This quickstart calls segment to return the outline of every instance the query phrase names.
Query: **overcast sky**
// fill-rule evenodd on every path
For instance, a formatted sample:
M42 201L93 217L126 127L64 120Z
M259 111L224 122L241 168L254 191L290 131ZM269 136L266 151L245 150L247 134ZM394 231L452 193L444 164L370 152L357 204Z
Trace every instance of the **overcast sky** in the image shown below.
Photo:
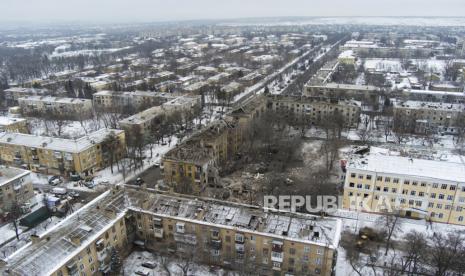
M0 0L1 21L35 21L39 20L54 21L162 21L170 20L209 19L262 17L285 16L465 16L465 0Z

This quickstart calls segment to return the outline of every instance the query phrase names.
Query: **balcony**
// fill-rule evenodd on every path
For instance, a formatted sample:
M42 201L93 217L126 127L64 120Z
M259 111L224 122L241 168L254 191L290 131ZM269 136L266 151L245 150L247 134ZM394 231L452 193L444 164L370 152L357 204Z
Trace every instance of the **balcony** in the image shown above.
M162 228L154 228L154 236L157 238L163 238L163 236L164 232Z
M271 255L271 259L273 262L277 262L281 263L283 262L283 258L284 254L282 252L280 253L276 252L272 252Z
M236 242L235 248L237 253L243 254L245 251L244 244L237 244Z
M212 248L213 249L220 250L222 247L222 241L220 240L212 240L210 243L210 244Z
M272 251L275 252L283 252L283 242L279 241L273 241L272 244Z
M196 236L193 234L183 234L175 233L174 235L174 239L176 242L188 244L192 245L196 245L197 243Z

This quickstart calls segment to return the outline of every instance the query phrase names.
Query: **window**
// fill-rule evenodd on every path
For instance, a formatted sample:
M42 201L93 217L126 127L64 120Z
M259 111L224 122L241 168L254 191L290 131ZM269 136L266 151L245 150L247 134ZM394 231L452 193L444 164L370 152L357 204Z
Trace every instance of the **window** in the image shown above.
M445 209L448 210L452 209L451 208L451 205L445 205Z
M436 199L436 193L431 193L430 197L434 199L435 197Z
M459 216L458 219L458 221L462 222L464 219L464 217L463 216Z
M410 183L410 181L408 180L404 180L404 184L407 185L411 184Z
M93 262L93 258L91 257L89 257L88 262L91 263Z
M351 173L351 177L354 178L356 177L356 174L355 173Z
M409 200L409 205L413 205L414 204L414 200Z
M422 201L415 201L415 206L420 207L422 206Z
M453 200L453 196L452 195L448 195L447 198L447 200Z
M310 247L308 246L304 246L304 253L309 253L310 251Z
M355 185L352 181L350 184L349 182L349 187L354 187Z
M397 189L396 188L392 188L392 193L396 193L397 191Z
M441 213L439 213L438 216L439 218L443 218L443 214Z
M362 184L357 184L357 188L361 189L363 186Z
M297 252L296 251L295 248L290 248L289 251L290 254L293 255Z
M444 194L439 194L439 198L438 196L439 199L444 199Z
M365 177L363 176L365 175L362 174L358 175L359 180L360 179L363 179Z
M383 190L383 192L388 192L388 187L384 187Z
M376 186L376 190L379 191L381 190L381 187L380 186Z
M413 181L412 184L413 186L417 186L418 184L418 182L417 181Z
M411 196L415 196L416 195L416 191L412 191L410 192Z
M429 208L433 208L434 207L434 203L430 202L428 205Z
M420 186L421 184L421 187L426 187L427 183L425 182L421 182Z
M371 186L367 184L365 184L365 189L368 189L369 190Z
M424 196L424 192L419 192L419 196L422 197Z
M438 183L433 183L432 188L438 188Z
M316 258L315 261L316 266L317 265L321 265L321 258Z
M316 251L317 255L322 255L323 253L323 252L319 247Z
M369 180L373 179L372 178L372 176L370 175L366 175L366 179Z
M398 178L394 178L393 181L393 183L397 183L395 184L399 183L399 179Z
M441 187L441 189L447 189L447 184L442 184Z
M385 182L390 182L390 177L385 177Z
M402 192L402 194L406 195L407 193L408 195L408 190L403 189Z
M457 212L461 212L463 209L463 207L459 206L457 206L456 209Z
M450 190L456 190L456 186L455 185L451 185L450 188Z
M442 204L439 204L439 202L436 206L436 208L441 209L442 209Z
M378 176L377 179L377 181L382 181L383 177L382 179L382 176Z

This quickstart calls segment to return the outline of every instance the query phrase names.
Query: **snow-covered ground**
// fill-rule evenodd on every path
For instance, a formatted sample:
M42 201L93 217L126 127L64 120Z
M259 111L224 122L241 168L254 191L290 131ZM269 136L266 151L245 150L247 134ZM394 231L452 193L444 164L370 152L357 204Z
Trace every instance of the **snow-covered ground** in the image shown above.
M136 275L136 271L147 271L150 276L161 276L168 275L159 256L146 251L136 251L132 253L124 260L123 265L124 275ZM189 266L188 275L216 276L225 275L225 270L215 267L211 267L194 263ZM173 275L183 275L182 269L177 264L183 265L182 260L171 258L167 266L172 276ZM156 268L152 269L145 268L140 265L145 262L151 262L156 264ZM236 275L231 273L227 275Z
M465 226L454 225L441 223L431 223L424 220L418 220L403 218L400 219L401 230L397 236L393 237L394 240L402 240L405 235L412 231L421 232L428 236L432 235L436 232L444 234L465 230ZM340 210L333 215L342 219L343 225L342 229L356 234L362 227L369 227L375 229L379 229L379 220L381 215L369 213L361 213L354 211ZM359 275L354 272L352 268L346 259L345 251L342 247L338 247L338 255L336 267L336 276L348 276ZM370 271L366 271L367 275L372 275Z
M103 122L99 122L94 120L84 120L82 123L78 121L63 121L63 126L62 124L60 131L57 122L49 121L45 121L40 119L32 118L28 118L30 131L32 135L47 136L59 137L66 138L79 138L86 135L86 130L88 134L89 133L100 129L104 126Z

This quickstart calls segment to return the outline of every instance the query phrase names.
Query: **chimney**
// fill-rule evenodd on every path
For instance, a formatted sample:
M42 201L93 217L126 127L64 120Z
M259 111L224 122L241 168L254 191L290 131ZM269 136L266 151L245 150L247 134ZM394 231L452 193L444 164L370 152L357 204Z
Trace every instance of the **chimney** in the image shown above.
M81 240L78 236L74 236L72 237L71 238L71 243L75 244L76 246L80 246L81 244Z
M32 234L30 237L30 238L32 242L32 244L35 244L39 242L40 240L39 236L35 234Z

